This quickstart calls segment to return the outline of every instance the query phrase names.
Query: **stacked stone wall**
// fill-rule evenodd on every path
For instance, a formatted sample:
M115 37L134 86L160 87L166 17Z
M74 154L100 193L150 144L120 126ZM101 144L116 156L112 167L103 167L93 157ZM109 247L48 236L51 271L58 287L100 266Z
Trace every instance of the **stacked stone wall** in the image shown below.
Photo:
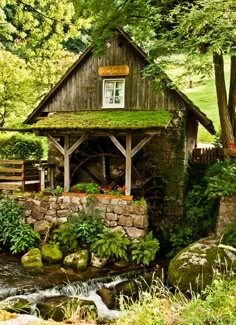
M40 232L40 229L44 229L51 225L58 225L67 221L68 215L72 213L76 214L81 209L86 209L88 197L64 196L59 197L44 197L43 199L27 198L22 198L18 199L19 203L23 204L25 208L25 215L27 223L32 224L35 230L36 231ZM122 231L132 238L139 238L144 236L147 232L148 224L147 207L142 205L137 205L132 201L128 201L118 198L113 198L101 197L96 199L96 206L101 212L104 225L114 230Z
M219 210L218 216L217 217L216 234L219 238L220 237L222 236L223 232L228 226L232 224L236 224L236 195L232 195L234 196L228 196L220 199Z

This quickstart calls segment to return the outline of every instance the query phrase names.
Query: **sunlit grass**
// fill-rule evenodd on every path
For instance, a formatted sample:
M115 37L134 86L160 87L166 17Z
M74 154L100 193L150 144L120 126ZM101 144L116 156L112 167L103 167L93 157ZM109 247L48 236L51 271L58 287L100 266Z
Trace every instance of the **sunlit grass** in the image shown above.
M217 132L220 130L220 125L216 94L215 85L214 74L211 78L203 79L197 75L191 76L192 84L192 89L189 86L190 77L185 77L182 82L179 86L180 90L184 92L212 121L214 125ZM214 141L214 136L210 135L206 129L200 125L199 129L198 138L198 142L213 143ZM173 80L178 79L183 72L183 67L177 64L175 66L172 62L168 70L168 73ZM229 57L225 57L225 71L226 87L228 87L230 71L230 61Z

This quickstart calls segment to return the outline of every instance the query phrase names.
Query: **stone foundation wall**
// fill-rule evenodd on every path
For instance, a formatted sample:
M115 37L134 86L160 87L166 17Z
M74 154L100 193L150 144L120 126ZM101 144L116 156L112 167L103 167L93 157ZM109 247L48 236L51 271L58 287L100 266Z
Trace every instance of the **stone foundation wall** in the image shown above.
M219 212L217 217L216 234L219 238L221 236L223 232L227 227L228 226L232 224L236 224L236 195L232 196L228 196L223 198L221 198L219 206Z
M43 199L23 198L18 199L19 203L23 204L25 208L25 215L27 223L32 224L35 231L39 232L51 225L57 225L67 221L68 213L76 213L80 209L86 209L86 204L88 197L63 196L59 197L44 197ZM115 230L119 230L125 233L132 238L138 238L142 237L146 234L148 226L147 207L140 205L135 205L133 201L128 201L117 198L109 198L106 197L102 198L97 198L96 205L97 208L102 211L102 218L104 225Z

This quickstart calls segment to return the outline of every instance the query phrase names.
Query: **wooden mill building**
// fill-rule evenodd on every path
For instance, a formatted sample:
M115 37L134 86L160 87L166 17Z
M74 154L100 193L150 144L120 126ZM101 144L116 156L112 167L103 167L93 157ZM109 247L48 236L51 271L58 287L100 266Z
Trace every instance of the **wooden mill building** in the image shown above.
M147 199L155 223L159 222L158 216L162 213L166 216L182 216L182 202L185 185L187 161L192 149L196 146L198 128L199 122L213 135L215 131L212 123L202 111L195 105L180 91L170 86L170 81L164 73L158 87L153 87L154 79L150 77L143 77L143 69L150 64L146 54L132 40L122 28L118 28L115 36L107 40L105 52L100 56L93 56L93 45L87 49L28 117L24 123L30 124L37 134L47 137L49 141L49 161L56 164L56 182L64 187L64 191L69 191L71 186L79 182L95 182L103 186L119 184L126 186L126 195L132 194L138 198L143 197ZM170 207L170 197L172 202Z

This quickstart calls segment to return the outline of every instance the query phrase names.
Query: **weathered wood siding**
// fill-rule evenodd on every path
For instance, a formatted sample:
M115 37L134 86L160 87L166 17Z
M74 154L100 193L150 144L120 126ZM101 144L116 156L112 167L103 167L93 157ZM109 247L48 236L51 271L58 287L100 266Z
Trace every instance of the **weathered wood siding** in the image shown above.
M185 109L185 103L178 97L174 91L168 90L164 93L154 91L152 87L150 78L143 78L142 71L147 64L146 60L142 56L121 34L120 36L110 41L110 47L107 47L105 54L100 57L93 56L91 52L86 55L82 61L78 65L76 69L68 76L57 90L43 109L44 112L67 111L94 110L102 110L102 82L103 78L98 75L98 68L102 66L129 65L129 75L125 77L125 109L130 110L160 110L165 109L172 110Z

